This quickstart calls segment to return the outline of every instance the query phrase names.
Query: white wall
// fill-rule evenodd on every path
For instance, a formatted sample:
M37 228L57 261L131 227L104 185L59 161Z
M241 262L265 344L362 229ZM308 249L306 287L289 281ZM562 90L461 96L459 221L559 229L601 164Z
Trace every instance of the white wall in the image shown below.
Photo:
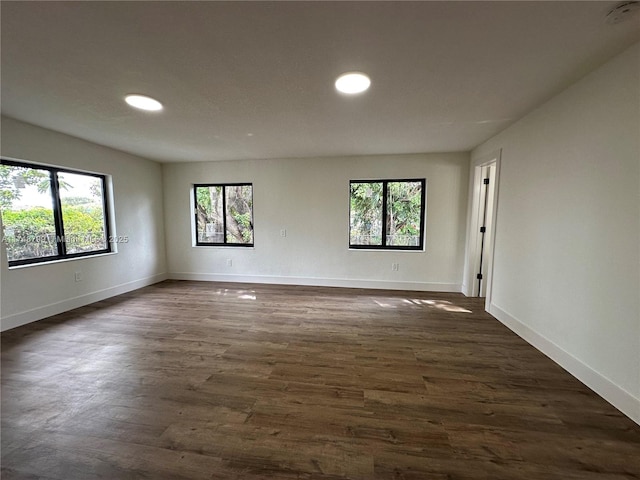
M164 164L165 220L169 271L172 278L318 285L453 291L460 291L463 270L469 154L433 154L332 158L324 158ZM349 179L427 178L426 252L407 251L401 252L348 250ZM253 182L254 191L254 216L255 248L192 247L191 187L193 183L207 183ZM399 271L392 271L391 263L400 263ZM280 229L286 229L287 237L280 236ZM227 266L226 259L232 259L232 267Z
M71 260L12 269L8 269L4 244L0 263L1 303L0 310L2 330L30 322L164 279L166 272L162 199L162 169L160 164L61 134L3 117L1 125L1 152L4 157L96 172L111 175L114 194L116 234L129 237L129 242L119 244L117 254ZM83 281L75 283L74 272L82 272Z
M550 356L640 424L640 46L636 44L471 153L472 162L502 148L499 198L491 313Z

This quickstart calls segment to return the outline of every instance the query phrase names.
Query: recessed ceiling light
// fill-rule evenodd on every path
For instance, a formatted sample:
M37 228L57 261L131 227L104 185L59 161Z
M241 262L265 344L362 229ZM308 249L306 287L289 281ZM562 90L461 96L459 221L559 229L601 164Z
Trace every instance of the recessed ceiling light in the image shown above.
M357 94L366 91L369 87L371 83L370 79L366 74L359 72L347 72L338 77L335 83L335 87L339 92L347 94Z
M135 108L147 111L159 111L163 109L162 104L158 101L150 97L142 95L134 94L130 94L125 97L125 101L131 106Z

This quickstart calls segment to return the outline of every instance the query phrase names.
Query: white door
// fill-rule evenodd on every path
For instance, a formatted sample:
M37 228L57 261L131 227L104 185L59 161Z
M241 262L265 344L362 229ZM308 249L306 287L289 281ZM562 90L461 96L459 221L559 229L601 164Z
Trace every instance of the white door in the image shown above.
M485 297L485 308L488 309L491 301L491 287L493 268L493 257L498 206L500 167L501 151L497 151L476 162L472 170L472 176L470 183L470 204L463 286L462 290L465 295L470 296Z
M475 263L474 271L475 275L473 291L474 296L486 297L487 285L490 268L492 264L493 240L494 200L496 176L496 163L480 166L480 183L477 216L477 233Z

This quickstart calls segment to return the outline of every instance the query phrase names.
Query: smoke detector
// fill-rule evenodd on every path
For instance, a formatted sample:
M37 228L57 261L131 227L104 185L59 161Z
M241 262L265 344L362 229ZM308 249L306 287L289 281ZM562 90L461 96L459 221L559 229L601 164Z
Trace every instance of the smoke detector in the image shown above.
M610 24L617 24L626 20L632 17L640 8L640 1L626 1L618 4L607 13L606 18L606 22Z

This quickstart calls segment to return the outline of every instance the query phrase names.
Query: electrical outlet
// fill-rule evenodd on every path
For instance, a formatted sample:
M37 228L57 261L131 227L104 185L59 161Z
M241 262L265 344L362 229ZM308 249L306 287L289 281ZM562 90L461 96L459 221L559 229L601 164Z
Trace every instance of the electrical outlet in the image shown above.
M82 276L82 272L75 272L74 276L75 282L78 282L82 281L83 277Z
M232 265L232 259L227 259L226 263L228 267L231 267Z

